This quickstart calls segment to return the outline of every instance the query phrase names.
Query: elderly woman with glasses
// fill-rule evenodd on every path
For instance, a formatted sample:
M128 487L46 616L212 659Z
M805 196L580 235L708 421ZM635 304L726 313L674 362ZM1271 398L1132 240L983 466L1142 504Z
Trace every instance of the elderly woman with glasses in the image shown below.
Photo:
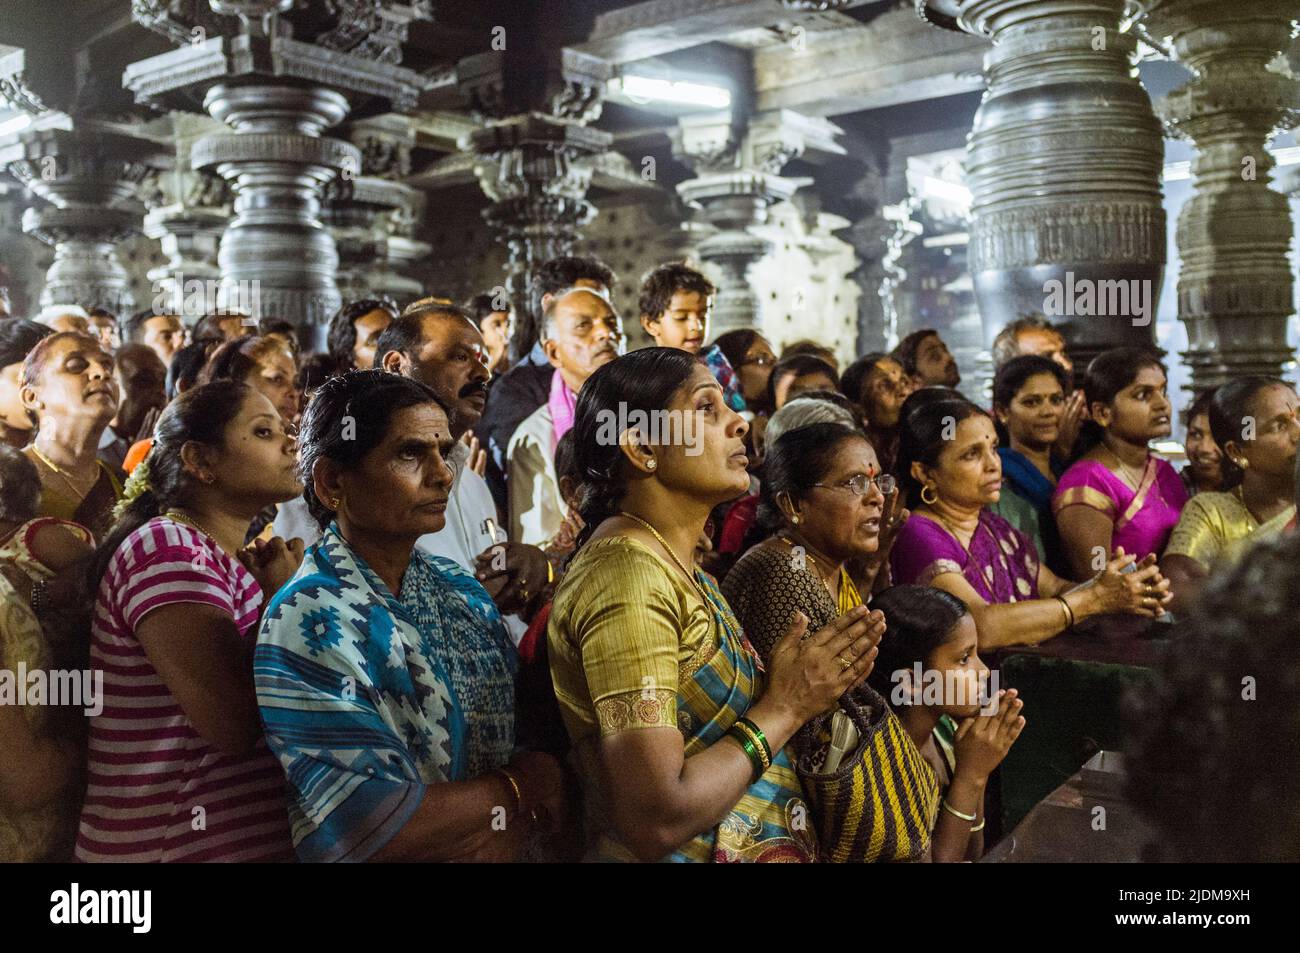
M893 477L882 473L874 449L859 428L833 423L816 423L783 433L770 449L764 465L759 519L773 534L743 555L726 577L722 590L751 642L766 657L797 611L808 617L811 631L864 603L861 593L870 591L905 512L886 522L887 504L896 490Z

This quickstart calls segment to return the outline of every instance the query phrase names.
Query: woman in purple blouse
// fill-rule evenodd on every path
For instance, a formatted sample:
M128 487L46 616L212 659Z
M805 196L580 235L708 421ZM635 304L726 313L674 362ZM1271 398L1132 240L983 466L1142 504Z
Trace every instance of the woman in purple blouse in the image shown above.
M901 529L890 558L894 583L935 586L961 598L975 617L981 650L1040 642L1093 615L1115 611L1157 617L1169 598L1167 585L1153 559L1142 560L1133 571L1123 571L1136 561L1132 554L1116 554L1090 582L1081 585L1062 579L1040 563L1033 543L1004 519L984 508L999 500L1002 476L994 424L985 412L964 399L946 399L914 407L903 419L896 473L906 493L913 516Z

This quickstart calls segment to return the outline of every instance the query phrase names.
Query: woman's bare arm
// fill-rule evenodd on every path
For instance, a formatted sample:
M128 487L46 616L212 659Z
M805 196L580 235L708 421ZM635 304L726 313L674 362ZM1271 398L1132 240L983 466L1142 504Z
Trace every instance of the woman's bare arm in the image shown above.
M163 606L148 613L137 625L135 635L153 666L201 737L219 751L234 757L249 753L263 732L255 693L250 653L242 642L233 618L217 607L198 603L182 603Z
M1113 537L1113 523L1105 513L1084 504L1072 504L1061 509L1056 517L1063 548L1073 576L1078 581L1087 580L1103 567L1110 557Z

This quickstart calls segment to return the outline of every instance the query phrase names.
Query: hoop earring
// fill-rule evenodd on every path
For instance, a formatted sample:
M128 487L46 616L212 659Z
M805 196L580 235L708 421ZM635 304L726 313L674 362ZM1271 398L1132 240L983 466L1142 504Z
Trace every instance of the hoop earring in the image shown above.
M920 495L921 501L927 505L935 505L938 501L938 494L935 486L931 484L926 484L922 489ZM931 494L933 498L927 498L927 492Z

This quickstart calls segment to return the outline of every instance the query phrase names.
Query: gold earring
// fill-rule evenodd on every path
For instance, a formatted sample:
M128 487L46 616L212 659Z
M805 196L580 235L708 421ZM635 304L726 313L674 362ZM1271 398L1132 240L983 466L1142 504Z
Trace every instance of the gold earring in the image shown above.
M792 515L791 520L794 525L799 525L801 521L801 516L797 513Z
M654 457L647 460L646 465L648 469L652 470L656 469L657 465L657 461Z
M1249 461L1244 458L1237 461L1234 461L1239 468L1243 470L1247 469L1249 465Z
M928 505L935 505L938 501L938 497L936 487L931 484L927 484L922 488L920 496L922 502ZM926 496L928 492L932 498Z
M331 500L330 505L331 509L338 510L342 503L342 498L336 497Z

